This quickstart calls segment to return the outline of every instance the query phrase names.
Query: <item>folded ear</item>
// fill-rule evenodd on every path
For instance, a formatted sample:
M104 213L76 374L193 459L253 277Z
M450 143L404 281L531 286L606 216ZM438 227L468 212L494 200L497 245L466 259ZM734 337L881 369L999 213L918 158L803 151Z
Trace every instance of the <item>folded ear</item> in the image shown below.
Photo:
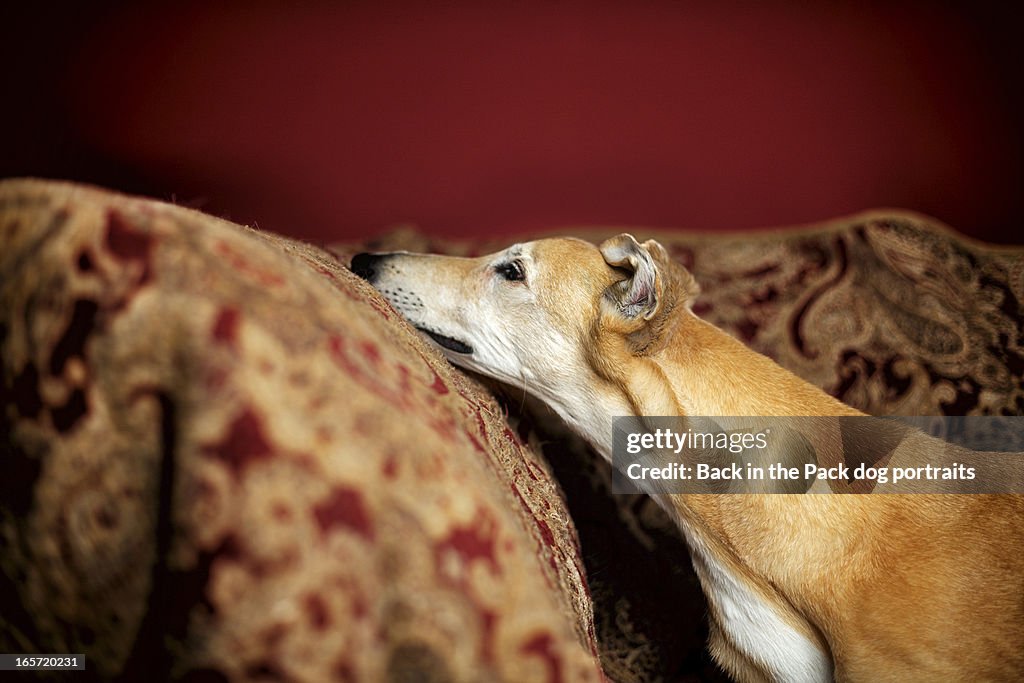
M664 247L652 239L640 244L629 234L622 234L601 244L599 248L607 264L626 273L626 277L607 288L604 294L607 312L624 322L630 329L637 330L644 326L653 336L660 334L661 325L677 307L690 310L701 289L692 275L683 265L672 259Z
M639 319L649 320L656 315L661 305L664 288L659 269L651 253L651 246L663 250L656 242L650 241L641 246L630 234L621 234L602 243L599 248L607 264L627 272L626 278L610 286L605 293L605 297L615 304L620 315L629 320Z

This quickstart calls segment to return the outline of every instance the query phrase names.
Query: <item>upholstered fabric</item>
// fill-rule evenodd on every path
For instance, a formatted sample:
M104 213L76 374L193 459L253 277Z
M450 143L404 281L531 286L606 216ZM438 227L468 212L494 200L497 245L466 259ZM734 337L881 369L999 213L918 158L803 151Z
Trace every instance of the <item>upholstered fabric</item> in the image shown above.
M476 254L507 246L508 240L440 241L403 229L367 244L315 248L165 204L57 182L4 181L0 186L0 644L3 651L81 651L89 658L87 679L140 680L156 672L192 680L252 680L655 681L725 680L705 654L705 607L681 537L663 513L645 497L610 494L608 466L518 390L487 386L451 367L372 290L343 267L352 252L369 248ZM861 215L810 228L757 235L706 236L633 230L640 237L657 237L703 285L696 312L856 407L875 414L1024 413L1024 249L989 249L913 213L887 212ZM597 241L621 229L571 231Z
M498 405L478 384L451 368L366 285L325 252L174 206L63 184L9 181L0 184L0 343L2 355L0 473L0 650L7 652L85 652L91 677L103 679L358 681L597 681L602 677L595 653L590 602L572 523L546 463L509 428Z

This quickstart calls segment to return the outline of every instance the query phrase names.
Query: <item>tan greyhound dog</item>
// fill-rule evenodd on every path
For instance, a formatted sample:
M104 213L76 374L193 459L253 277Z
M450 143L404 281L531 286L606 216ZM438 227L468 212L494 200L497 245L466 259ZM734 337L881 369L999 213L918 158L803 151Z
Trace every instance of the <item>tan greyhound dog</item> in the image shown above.
M1013 495L666 495L659 501L674 517L690 545L693 562L710 603L711 650L716 660L738 681L905 681L1020 680L1024 675L1024 497ZM657 243L621 235L596 246L574 238L547 239L516 245L495 254L474 259L400 253L355 256L351 270L371 282L412 324L430 336L453 363L534 393L610 461L613 416L788 416L860 414L694 315L690 307L699 290L694 278Z

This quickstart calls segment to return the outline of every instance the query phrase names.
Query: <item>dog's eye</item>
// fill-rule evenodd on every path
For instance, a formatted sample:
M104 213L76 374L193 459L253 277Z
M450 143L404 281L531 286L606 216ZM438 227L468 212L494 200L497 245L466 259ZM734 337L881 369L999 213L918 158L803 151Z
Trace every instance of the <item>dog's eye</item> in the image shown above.
M519 259L498 265L495 269L497 273L501 275L505 279L509 281L521 281L525 280L525 271L522 263Z

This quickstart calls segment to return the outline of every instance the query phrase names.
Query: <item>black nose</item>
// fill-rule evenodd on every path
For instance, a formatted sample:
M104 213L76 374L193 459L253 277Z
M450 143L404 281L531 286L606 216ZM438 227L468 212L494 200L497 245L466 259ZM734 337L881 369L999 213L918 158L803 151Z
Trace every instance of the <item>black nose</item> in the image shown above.
M350 269L356 275L368 281L372 282L377 272L376 268L379 263L385 257L367 253L359 253L352 258Z

